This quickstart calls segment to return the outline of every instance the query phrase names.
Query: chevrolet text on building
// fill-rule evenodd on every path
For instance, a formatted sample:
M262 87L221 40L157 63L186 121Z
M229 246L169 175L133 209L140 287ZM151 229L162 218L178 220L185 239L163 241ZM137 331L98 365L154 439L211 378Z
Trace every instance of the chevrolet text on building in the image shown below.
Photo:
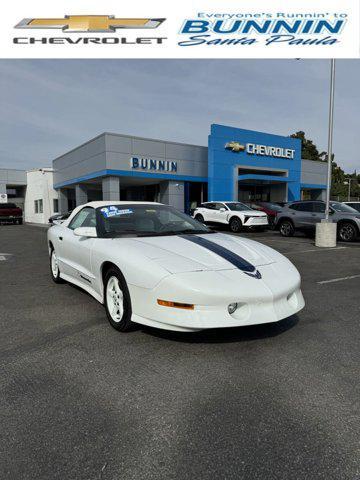
M257 155L273 157L290 159L294 159L295 150L286 148L270 146L250 143L243 145L236 141L232 141L225 144L225 149L230 150L237 153L243 151L251 155Z
M339 37L347 21L346 14L334 14L334 18L305 18L287 20L276 18L266 18L267 14L262 14L260 19L236 19L228 17L220 19L216 18L204 19L187 19L183 24L179 34L190 35L189 39L178 42L179 46L214 45L251 45L263 40L266 46L282 43L289 45L332 45L339 42ZM215 38L214 34L223 35ZM234 36L230 38L226 38L230 35Z

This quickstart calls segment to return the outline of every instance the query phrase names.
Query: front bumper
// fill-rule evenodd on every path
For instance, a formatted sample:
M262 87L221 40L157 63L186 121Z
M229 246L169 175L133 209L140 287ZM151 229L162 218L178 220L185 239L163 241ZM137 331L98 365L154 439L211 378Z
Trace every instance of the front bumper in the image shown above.
M260 216L256 217L250 217L244 220L243 226L247 227L266 226L269 224L267 216Z
M282 265L278 263L264 266L258 268L262 275L262 279L251 278L237 269L218 272L209 271L196 272L173 275L167 277L158 284L156 288L149 290L129 285L132 301L134 322L170 330L185 331L195 331L204 329L234 327L275 322L290 316L300 311L304 306L304 299L300 287L300 277L296 269L288 261ZM157 305L157 299L194 304L194 310L185 310ZM229 303L238 303L238 309L232 314L227 313Z

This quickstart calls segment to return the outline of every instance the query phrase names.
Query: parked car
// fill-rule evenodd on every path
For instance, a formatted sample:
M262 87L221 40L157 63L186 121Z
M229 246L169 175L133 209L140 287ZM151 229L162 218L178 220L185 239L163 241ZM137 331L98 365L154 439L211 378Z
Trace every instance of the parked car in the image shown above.
M243 226L252 229L262 229L268 225L268 220L267 215L263 212L255 210L240 202L205 202L195 209L193 216L195 219L202 223L212 223L229 225L231 231L235 233L239 232Z
M265 212L268 216L269 224L272 228L274 226L277 214L282 211L282 207L276 203L271 202L259 201L257 202L253 202L248 205L253 209Z
M132 329L133 322L164 329L186 332L212 328L234 327L247 325L277 322L300 311L304 306L299 273L293 264L284 256L269 247L252 240L215 232L192 218L166 205L148 202L93 202L77 207L69 218L59 225L48 228L48 242L51 276L56 284L65 280L83 289L104 305L109 322L118 332Z
M360 203L359 201L355 202L357 201L353 201L349 202L342 202L345 204L353 208L359 212L360 212Z
M17 224L22 224L23 222L23 213L22 209L16 206L16 204L12 203L0 203L0 223L3 222Z
M55 214L49 218L48 223L53 224L59 224L66 220L71 215L72 211L72 210L65 213L59 213Z
M276 228L280 231L281 235L288 237L294 235L296 230L307 232L313 232L316 227L316 223L320 222L325 216L325 203L321 201L297 201L287 204L277 216L276 224ZM330 204L330 213L332 221L337 222L337 233L340 240L349 242L355 240L358 236L360 232L360 215L358 211L343 203L331 201Z

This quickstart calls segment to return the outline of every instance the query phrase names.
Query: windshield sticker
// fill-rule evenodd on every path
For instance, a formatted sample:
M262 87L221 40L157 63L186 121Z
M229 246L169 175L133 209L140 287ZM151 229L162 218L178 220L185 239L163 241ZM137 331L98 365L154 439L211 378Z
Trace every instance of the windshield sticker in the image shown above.
M110 218L116 216L126 215L134 213L132 209L121 209L115 206L111 206L109 207L105 207L100 210L105 218Z

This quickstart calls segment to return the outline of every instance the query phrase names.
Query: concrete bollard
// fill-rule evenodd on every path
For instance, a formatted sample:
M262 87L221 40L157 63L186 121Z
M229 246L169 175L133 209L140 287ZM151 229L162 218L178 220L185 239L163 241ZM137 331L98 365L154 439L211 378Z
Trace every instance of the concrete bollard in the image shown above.
M316 230L315 245L318 247L336 247L337 233L337 224L333 222L330 222L323 220L321 222L316 224Z

